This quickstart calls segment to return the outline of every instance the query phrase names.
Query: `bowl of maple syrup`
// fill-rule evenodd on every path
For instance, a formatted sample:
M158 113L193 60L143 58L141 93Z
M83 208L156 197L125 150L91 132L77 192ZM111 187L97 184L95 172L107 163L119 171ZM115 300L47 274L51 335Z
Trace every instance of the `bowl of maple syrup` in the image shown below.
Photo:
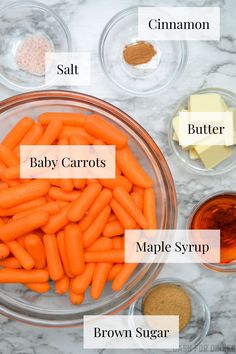
M216 230L220 230L220 263L204 263L204 265L213 270L225 272L236 272L236 192L225 191L213 194L200 201L193 209L188 222L188 229L196 230L201 229L208 230L212 229Z

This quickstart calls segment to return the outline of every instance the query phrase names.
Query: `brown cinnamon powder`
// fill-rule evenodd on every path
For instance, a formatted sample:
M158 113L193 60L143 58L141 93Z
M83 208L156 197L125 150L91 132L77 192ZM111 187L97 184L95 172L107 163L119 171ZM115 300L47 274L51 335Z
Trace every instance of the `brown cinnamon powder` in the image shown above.
M135 66L138 65L148 63L157 53L152 44L144 41L138 41L138 42L128 45L124 48L123 53L124 60L125 60L127 64Z

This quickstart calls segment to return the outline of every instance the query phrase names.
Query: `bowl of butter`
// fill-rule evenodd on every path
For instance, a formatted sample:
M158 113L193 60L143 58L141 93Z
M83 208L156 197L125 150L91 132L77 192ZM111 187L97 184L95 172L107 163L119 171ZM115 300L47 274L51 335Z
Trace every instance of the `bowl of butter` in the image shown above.
M209 88L195 92L184 99L170 120L169 127L169 143L174 153L182 164L198 174L207 175L217 175L228 172L236 167L236 94L228 90L215 88Z

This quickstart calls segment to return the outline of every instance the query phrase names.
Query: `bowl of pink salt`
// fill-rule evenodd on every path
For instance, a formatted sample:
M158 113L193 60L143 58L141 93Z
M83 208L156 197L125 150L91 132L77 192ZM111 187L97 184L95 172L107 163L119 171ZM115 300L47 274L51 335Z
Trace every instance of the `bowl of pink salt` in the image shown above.
M1 38L0 45L0 82L4 85L16 91L26 91L42 89L46 88L45 79L45 56L47 52L66 52L71 51L71 39L69 31L63 20L49 7L39 2L33 1L17 1L9 3L5 6L0 7L0 34Z

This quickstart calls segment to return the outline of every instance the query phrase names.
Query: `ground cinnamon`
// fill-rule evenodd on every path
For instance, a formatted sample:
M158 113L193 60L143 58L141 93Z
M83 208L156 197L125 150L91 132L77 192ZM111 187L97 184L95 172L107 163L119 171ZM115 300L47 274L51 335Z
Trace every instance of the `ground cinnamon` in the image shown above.
M135 66L147 63L154 57L157 53L152 44L144 41L139 41L134 43L133 43L126 46L123 51L123 55L124 59L127 64Z

